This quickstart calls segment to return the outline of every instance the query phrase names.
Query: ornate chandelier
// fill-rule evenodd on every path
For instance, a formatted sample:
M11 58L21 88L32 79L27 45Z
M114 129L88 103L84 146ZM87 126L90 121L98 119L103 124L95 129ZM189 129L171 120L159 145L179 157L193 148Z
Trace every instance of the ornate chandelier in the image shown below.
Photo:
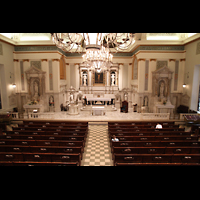
M88 45L86 48L86 54L83 55L83 64L87 65L85 66L95 69L99 74L101 71L101 69L108 68L111 66L112 66L112 61L113 55L109 53L109 49L104 47L105 46L92 45Z
M114 49L113 53L119 51L123 51L129 48L132 43L133 43L134 39L134 34L136 33L51 33L52 39L56 46L66 52L76 52L80 53L84 51L87 53L82 56L83 58L83 65L84 63L87 68L95 69L98 73L100 73L102 69L106 69L112 66L112 61L113 55L109 52Z
M129 48L130 46L133 42L135 33L51 33L52 39L56 46L64 51L69 52L77 52L79 53L84 51L87 46L88 45L92 44L104 46L104 47L109 48L115 49L117 51L123 51Z

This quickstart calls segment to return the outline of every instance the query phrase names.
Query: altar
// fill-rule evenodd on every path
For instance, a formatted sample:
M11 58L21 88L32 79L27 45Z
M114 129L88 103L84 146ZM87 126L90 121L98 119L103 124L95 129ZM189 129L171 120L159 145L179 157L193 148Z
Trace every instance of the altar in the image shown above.
M111 102L111 98L105 97L89 97L88 99L87 97L87 102L90 102L90 105L92 105L92 101L97 102L101 102L101 101L105 102L105 104L106 106L107 104L106 105L107 102Z
M103 106L92 106L91 111L91 115L101 115L101 116L105 115L106 111L105 113L105 107Z
M170 113L171 116L173 114L173 110L175 106L171 104L162 105L160 104L156 104L155 107L156 108L155 113Z
M34 104L32 105L26 104L22 107L25 109L25 113L29 113L32 112L32 114L34 110L37 110L37 112L44 112L44 106L41 104Z

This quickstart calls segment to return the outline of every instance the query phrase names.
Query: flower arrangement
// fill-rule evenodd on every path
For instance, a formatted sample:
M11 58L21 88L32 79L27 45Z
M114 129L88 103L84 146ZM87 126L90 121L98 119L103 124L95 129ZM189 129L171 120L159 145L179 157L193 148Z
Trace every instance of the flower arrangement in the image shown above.
M54 102L49 102L49 106L54 106Z
M28 105L34 105L38 104L38 101L34 100L35 101L30 101L29 100Z

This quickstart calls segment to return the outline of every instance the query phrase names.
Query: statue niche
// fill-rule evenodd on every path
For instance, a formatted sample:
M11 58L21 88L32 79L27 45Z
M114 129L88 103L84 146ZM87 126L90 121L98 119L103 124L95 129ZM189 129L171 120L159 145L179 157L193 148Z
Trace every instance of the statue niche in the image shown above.
M40 100L41 98L45 93L45 76L46 72L43 71L34 66L32 66L26 71L25 71L27 79L28 93L30 100Z

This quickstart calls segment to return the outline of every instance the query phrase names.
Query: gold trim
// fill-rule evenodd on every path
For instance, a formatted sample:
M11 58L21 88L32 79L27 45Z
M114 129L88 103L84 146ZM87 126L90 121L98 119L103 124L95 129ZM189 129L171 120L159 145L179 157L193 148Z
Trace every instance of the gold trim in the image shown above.
M141 58L137 60L138 62L141 61L146 61L146 59L142 58Z
M47 63L47 59L41 59L41 61L46 61Z
M150 59L150 61L157 61L157 59Z

